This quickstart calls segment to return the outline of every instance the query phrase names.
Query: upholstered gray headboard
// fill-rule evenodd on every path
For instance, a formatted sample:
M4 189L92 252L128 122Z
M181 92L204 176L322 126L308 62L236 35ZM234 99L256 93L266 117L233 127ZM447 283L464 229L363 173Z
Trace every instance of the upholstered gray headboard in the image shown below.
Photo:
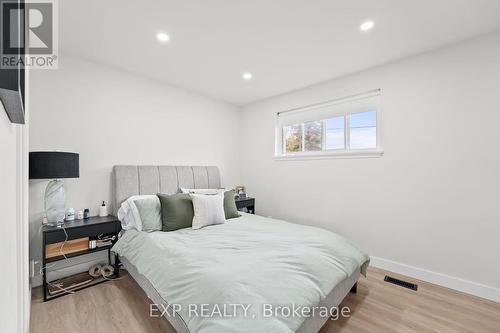
M162 193L169 194L177 193L180 187L187 188L220 188L221 184L219 169L215 166L124 166L118 165L113 168L112 184L113 190L113 210L115 214L123 201L133 195L142 195Z

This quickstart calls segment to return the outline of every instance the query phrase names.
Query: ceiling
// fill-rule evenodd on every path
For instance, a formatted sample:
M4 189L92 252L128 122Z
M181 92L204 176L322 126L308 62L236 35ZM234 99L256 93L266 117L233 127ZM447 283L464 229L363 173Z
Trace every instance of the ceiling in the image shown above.
M500 0L494 0L234 0L105 0L60 0L60 46L63 51L106 64L238 105L242 105L358 71L492 31L500 28ZM368 32L360 32L359 25L367 20L374 20L375 28ZM159 43L155 35L160 31L166 32L170 37L169 43ZM254 77L248 81L242 80L242 73L249 71Z

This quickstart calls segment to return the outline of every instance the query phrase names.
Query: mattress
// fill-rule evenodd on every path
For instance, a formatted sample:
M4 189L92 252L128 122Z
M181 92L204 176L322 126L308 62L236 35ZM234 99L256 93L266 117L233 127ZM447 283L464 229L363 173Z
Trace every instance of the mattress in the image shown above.
M205 333L260 332L316 332L328 317L322 312L322 320L314 321L316 315L290 313L290 309L299 307L310 311L324 303L330 307L338 305L368 266L369 257L345 238L326 230L243 213L240 218L232 219L221 225L208 226L199 230L187 228L171 232L140 232L136 230L127 230L113 247L127 265L132 275L155 303L180 307L173 313L172 324L179 332ZM226 312L233 305L241 306ZM224 314L216 313L223 310Z
M152 303L157 305L161 309L170 309L168 301L162 298L158 292L151 284L146 277L138 272L137 268L133 265L125 258L121 258L121 262L125 268L143 290ZM360 277L360 270L358 269L347 278L335 286L333 290L319 303L318 307L326 307L330 308L337 307L343 300L357 282ZM314 333L318 332L328 319L318 315L307 318L296 332L299 333ZM163 316L174 328L179 333L195 333L190 331L180 314L172 310L170 311L162 311Z

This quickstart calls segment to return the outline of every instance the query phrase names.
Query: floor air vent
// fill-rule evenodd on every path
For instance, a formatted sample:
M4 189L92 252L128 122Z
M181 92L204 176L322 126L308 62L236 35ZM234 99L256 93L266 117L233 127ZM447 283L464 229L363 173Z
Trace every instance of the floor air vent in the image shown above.
M405 281L394 278L386 275L384 279L384 281L400 286L406 288L416 291L417 291L418 285Z

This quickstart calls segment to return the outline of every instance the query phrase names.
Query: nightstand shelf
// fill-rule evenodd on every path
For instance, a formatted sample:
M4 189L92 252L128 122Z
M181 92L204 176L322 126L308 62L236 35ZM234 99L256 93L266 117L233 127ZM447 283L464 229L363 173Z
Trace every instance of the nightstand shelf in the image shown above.
M98 277L100 278L94 278L93 281L92 281L87 284L77 287L71 288L70 291L72 292L76 292L80 290L100 284L109 281L103 277ZM47 291L48 285L46 289L45 289L47 293L47 297L44 301L44 302L70 294L69 292L62 292L59 294L53 295L49 295L48 290ZM83 273L78 273L71 276L78 276L88 274L87 272L81 272Z
M254 214L255 214L255 198L247 197L245 198L239 199L235 199L236 206L238 210L245 208L247 209L249 213Z
M88 219L65 222L62 227L46 226L42 227L42 260L43 296L44 302L68 294L66 291L52 296L48 294L48 283L47 279L48 269L48 264L67 259L104 251L108 251L108 264L111 264L111 248L118 239L118 235L121 230L121 223L115 216L107 216L105 217L92 217ZM90 248L79 251L51 257L47 257L47 245L60 243L65 241L78 240L82 238L92 238L97 237L100 235L107 235L116 236L111 245L90 249ZM101 278L95 278L94 280L86 284L71 289L72 292L86 288L107 281L107 279ZM119 262L118 257L115 253L114 261L115 277L119 276ZM84 275L85 272L73 275L75 276Z
M107 246L81 251L76 252L67 254L64 256L61 255L56 257L46 258L46 263L49 263L57 261L64 260L66 256L66 258L70 258L83 255L90 254L106 250L110 250L111 249L113 245L108 245L110 246Z

